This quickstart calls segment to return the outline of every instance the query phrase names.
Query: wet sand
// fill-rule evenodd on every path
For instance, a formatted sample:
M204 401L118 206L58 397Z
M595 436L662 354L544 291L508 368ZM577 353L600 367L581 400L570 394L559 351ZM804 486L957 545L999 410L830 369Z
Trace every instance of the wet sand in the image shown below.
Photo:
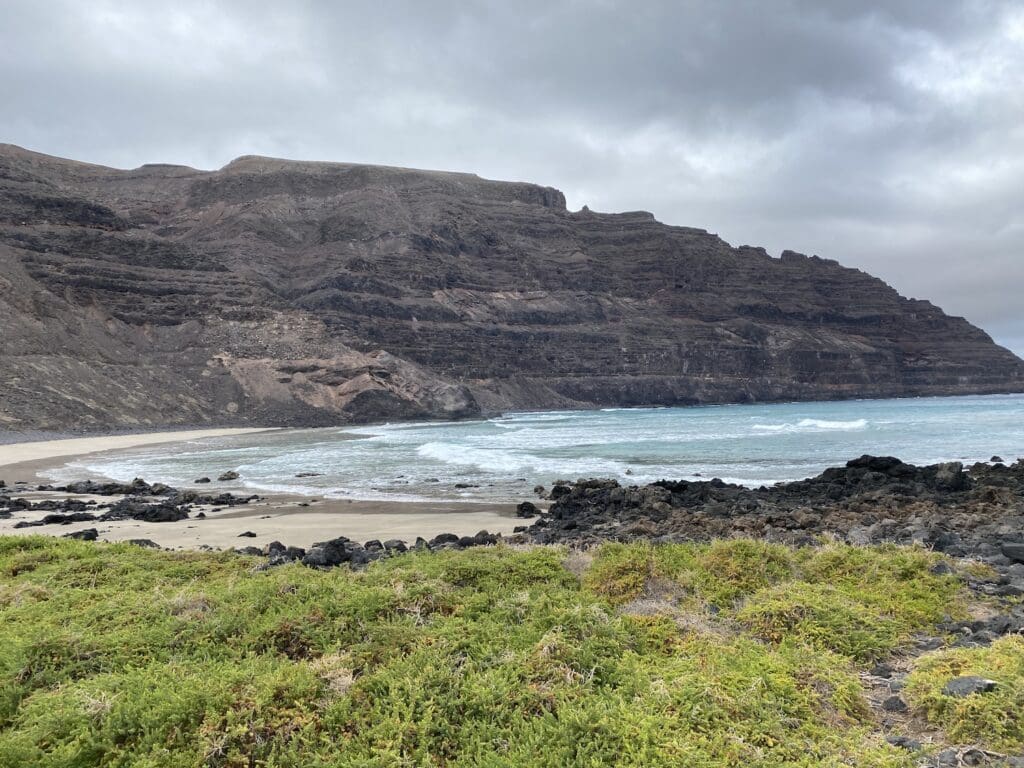
M428 539L441 533L473 535L482 530L509 535L515 526L529 523L515 516L514 503L409 502L337 500L271 493L248 505L218 510L196 506L190 519L174 523L145 523L131 520L103 523L99 521L14 529L16 522L41 519L47 512L15 512L10 519L0 520L0 535L60 535L95 527L101 540L149 539L163 547L196 549L204 547L223 549L250 546L261 547L277 539L287 545L307 547L312 543L344 535L359 542L397 538L412 542L418 535ZM77 498L105 503L116 501L118 497L95 497L28 490L46 481L47 471L60 467L71 457L141 446L259 431L255 429L223 429L110 436L0 445L0 476L10 487L2 493L36 502L46 499ZM227 491L245 495L246 490L217 483L196 489L206 494ZM256 537L239 537L242 532L254 532ZM200 510L206 514L206 519L194 519ZM23 491L14 483L24 481Z
M216 429L189 430L100 436L28 442L0 443L0 478L6 479L9 483L13 480L24 480L37 483L36 472L59 465L58 459L157 444L171 443L204 438L246 434L271 430L267 428L222 428Z

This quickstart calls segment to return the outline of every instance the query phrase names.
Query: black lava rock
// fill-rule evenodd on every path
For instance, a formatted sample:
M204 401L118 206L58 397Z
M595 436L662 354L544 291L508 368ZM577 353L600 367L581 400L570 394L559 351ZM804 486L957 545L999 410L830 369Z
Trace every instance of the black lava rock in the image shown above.
M96 519L96 515L86 512L76 512L68 514L50 514L43 517L41 521L43 525L58 524L63 525L80 522L88 522Z
M487 530L482 530L475 535L472 539L473 543L472 545L480 546L493 545L497 543L499 538L496 534L490 534Z
M922 747L921 742L910 737L897 735L891 735L886 737L886 741L894 746L910 751L919 751Z
M313 567L332 567L348 562L352 559L355 552L362 551L361 547L345 537L339 537L329 541L315 543L305 554L302 558L303 564Z
M945 685L942 691L944 695L960 698L965 698L972 695L988 693L994 690L998 686L998 682L977 676L964 676L952 680Z
M540 512L537 506L531 502L525 501L517 505L516 512L517 517L524 518L529 518L537 516Z
M449 533L442 533L430 540L429 544L430 548L433 548L446 545L458 544L460 539L456 535Z
M1024 563L1024 542L1004 542L1000 548L1001 553L1007 558L1017 563Z
M188 518L188 510L183 506L175 506L169 503L162 502L153 504L129 499L124 499L110 506L107 512L97 519L101 521L116 521L130 519L146 522L160 523L169 522L177 522Z
M876 665L869 671L871 675L882 678L888 678L892 677L893 669L891 665L883 662Z
M908 706L904 700L900 697L895 695L887 698L882 704L882 709L888 712L905 712L908 710Z
M960 756L961 764L965 766L980 766L990 764L989 756L983 751L976 748L971 748L964 751Z
M66 538L87 541L96 541L98 538L98 531L94 527L89 529L84 529L80 531L72 532L64 535L64 538Z

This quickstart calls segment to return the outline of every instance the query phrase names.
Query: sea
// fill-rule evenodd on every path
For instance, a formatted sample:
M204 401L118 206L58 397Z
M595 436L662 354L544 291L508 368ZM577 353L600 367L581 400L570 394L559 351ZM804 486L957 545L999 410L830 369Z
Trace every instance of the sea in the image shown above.
M399 423L324 429L289 429L139 448L78 458L54 472L57 480L101 476L123 481L139 477L180 487L226 488L352 500L487 502L521 501L532 497L535 486L550 486L554 481L593 477L614 478L625 485L649 483L661 479L717 479L754 487L805 478L864 454L893 455L916 465L955 460L970 463L1000 457L1009 463L1024 455L1024 394L958 397L592 410L514 413L475 421ZM229 484L215 482L218 475L229 470L238 471L240 479ZM214 478L210 486L194 486L199 477Z

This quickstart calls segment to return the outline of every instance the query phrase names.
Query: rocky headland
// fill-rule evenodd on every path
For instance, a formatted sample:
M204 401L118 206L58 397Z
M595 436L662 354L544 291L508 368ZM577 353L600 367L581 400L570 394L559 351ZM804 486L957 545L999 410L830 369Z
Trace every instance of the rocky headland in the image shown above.
M500 410L1006 392L1024 390L1024 363L979 329L923 300L904 298L882 281L829 260L787 252L775 259L758 247L734 247L705 230L661 224L645 212L611 214L568 210L560 191L532 184L489 181L470 174L243 157L214 172L161 164L119 171L0 145L0 429L16 431L142 429L178 425L323 425L388 419L463 418Z
M1004 568L1018 563L1019 581L1012 593L1024 596L1024 459L1008 465L1000 461L975 464L966 469L959 461L921 467L908 464L894 457L864 456L805 480L757 488L728 484L714 478L706 481L661 481L640 487L624 487L610 478L559 482L545 493L551 503L539 519L523 531L534 542L588 545L608 540L627 541L642 539L673 541L747 537L794 544L808 544L824 534L857 545L886 543L917 544L958 557L971 556ZM530 502L519 505L525 515L539 510Z

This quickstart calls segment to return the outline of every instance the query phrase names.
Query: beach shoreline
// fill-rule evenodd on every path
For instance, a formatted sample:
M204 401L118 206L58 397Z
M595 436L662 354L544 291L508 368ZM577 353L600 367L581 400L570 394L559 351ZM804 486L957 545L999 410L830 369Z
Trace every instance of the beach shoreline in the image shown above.
M230 436L274 431L278 428L264 427L245 427L241 428L221 428L170 430L73 437L68 436L42 440L10 441L0 440L0 475L24 475L30 472L40 472L55 465L61 459L151 445L166 444L205 438ZM22 479L28 481L27 477L18 477L14 480ZM12 433L7 433L5 437L10 437Z
M307 547L315 542L345 536L357 541L396 539L430 538L446 532L469 537L485 529L494 534L510 534L525 521L516 517L514 503L462 502L367 501L260 492L258 498L245 505L221 509L198 505L189 519L170 523L151 523L134 520L103 522L85 522L16 528L17 523L42 518L43 512L14 513L9 519L0 519L0 535L63 535L97 527L101 541L148 539L168 549L263 547L276 540L291 546ZM0 444L0 477L7 485L0 493L34 502L84 497L74 493L35 490L48 479L47 471L62 466L68 459L150 445L172 445L186 440L275 431L271 428L221 428L98 436ZM204 490L241 492L237 487L217 484ZM84 479L106 480L95 475ZM101 503L111 500L96 498Z

